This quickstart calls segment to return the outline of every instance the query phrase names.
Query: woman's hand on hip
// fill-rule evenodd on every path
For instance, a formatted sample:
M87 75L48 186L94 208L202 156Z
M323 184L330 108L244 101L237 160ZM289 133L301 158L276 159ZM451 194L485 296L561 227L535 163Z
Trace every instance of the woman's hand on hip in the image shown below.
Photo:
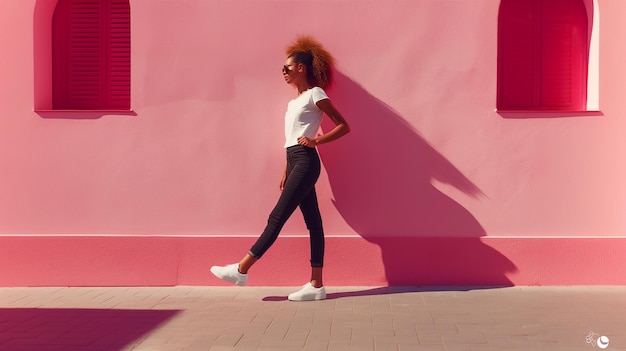
M312 148L316 147L318 143L317 142L315 139L311 139L307 137L303 136L300 136L297 140L298 144L301 145Z

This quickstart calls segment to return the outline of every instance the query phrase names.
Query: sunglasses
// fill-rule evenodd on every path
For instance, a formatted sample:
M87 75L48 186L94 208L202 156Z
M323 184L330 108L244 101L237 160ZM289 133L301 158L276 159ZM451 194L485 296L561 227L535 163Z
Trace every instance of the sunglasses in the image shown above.
M296 64L291 64L287 65L284 65L282 69L282 72L287 73L291 72L291 69L289 67L294 65Z

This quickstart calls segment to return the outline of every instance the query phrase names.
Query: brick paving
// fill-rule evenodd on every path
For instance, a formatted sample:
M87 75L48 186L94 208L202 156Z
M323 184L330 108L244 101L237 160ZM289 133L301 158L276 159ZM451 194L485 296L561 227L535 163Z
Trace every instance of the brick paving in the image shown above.
M276 287L136 287L0 288L0 351L120 351L137 350L272 351L277 350L340 351L360 350L390 351L425 350L439 351L536 350L602 350L596 343L600 335L609 338L608 350L626 350L626 287L543 287L473 288L359 287L328 288L328 300L312 302L288 302L285 297L294 288Z

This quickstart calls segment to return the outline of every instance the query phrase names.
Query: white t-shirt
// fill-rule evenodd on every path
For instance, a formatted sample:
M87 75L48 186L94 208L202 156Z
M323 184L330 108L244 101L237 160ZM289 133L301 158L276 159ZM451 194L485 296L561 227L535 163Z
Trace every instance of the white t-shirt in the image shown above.
M315 138L322 122L323 112L317 107L316 102L329 98L322 88L318 87L313 87L289 102L285 116L285 136L286 138L285 147L293 146L298 144L297 140L301 135L309 138Z

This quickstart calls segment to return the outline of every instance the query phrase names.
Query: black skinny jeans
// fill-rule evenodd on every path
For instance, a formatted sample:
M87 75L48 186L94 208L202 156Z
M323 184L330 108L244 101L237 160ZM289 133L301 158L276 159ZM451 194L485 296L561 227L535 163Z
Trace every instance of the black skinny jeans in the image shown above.
M315 184L320 174L320 160L316 149L299 145L287 147L287 178L281 195L275 207L269 216L267 226L259 238L249 251L250 255L255 258L260 258L276 240L282 228L295 209L299 206L310 234L311 262L311 267L323 267L324 249L325 243L321 217L315 190Z

